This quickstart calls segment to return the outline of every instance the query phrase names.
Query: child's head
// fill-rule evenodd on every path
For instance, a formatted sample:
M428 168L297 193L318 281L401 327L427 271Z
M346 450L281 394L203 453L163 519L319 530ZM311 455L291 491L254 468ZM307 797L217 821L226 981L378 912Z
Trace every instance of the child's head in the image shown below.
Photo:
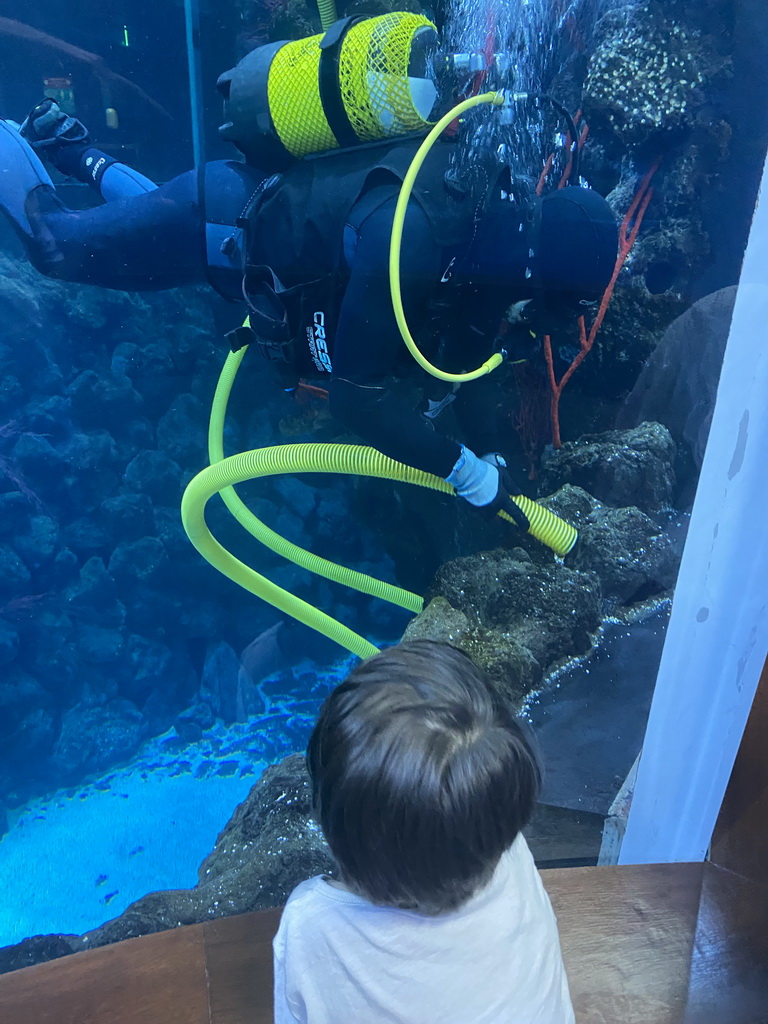
M537 760L511 710L491 690L483 674L465 654L446 644L415 640L384 651L357 667L325 702L309 743L307 758L319 821L347 885L374 903L434 914L457 908L490 880L500 857L530 819L539 790L540 772Z

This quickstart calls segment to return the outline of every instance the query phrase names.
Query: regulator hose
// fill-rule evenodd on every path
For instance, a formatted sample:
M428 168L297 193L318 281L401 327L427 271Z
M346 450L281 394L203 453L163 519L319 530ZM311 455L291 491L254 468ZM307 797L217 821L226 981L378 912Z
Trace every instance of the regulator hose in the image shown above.
M205 505L218 492L239 523L255 538L283 556L317 574L418 613L423 609L423 599L418 595L322 559L279 536L256 517L237 496L233 485L268 475L318 472L352 474L407 482L445 493L456 493L443 479L397 462L368 447L336 444L291 444L258 449L223 458L223 430L230 391L246 349L228 355L214 397L209 430L210 466L199 473L185 489L181 507L182 523L191 543L213 566L240 586L334 641L363 659L378 652L373 644L332 617L280 587L236 558L213 537L205 521ZM575 528L523 495L511 497L530 520L529 532L561 555L571 550L579 536ZM505 512L498 513L512 523Z
M389 263L390 290L395 318L402 337L412 356L423 369L438 379L458 383L471 381L491 372L503 362L503 354L495 353L474 371L463 373L449 373L434 366L420 351L410 332L403 308L400 277L400 263L403 228L408 203L418 174L433 145L445 129L458 117L466 111L481 104L488 103L499 106L505 103L507 98L503 92L488 92L466 99L455 106L437 122L420 145L403 180L396 206L390 242Z
M336 10L335 0L317 0L318 11L323 31L327 31L330 26L339 19Z

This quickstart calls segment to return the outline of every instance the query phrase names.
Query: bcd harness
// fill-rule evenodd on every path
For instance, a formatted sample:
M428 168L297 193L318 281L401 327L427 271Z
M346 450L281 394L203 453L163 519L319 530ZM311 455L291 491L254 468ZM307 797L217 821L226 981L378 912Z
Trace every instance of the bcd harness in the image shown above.
M263 179L237 222L243 233L243 294L249 309L250 329L242 326L226 336L233 350L254 342L286 382L294 383L299 376L331 373L331 363L328 349L349 275L342 256L344 229L351 211L360 198L380 184L399 187L421 139L410 139L375 144L304 159L285 172ZM462 187L449 167L454 145L448 142L435 146L412 194L427 216L436 243L443 251L442 292L453 278L453 268L470 246L485 197L474 188ZM393 193L379 188L380 206Z

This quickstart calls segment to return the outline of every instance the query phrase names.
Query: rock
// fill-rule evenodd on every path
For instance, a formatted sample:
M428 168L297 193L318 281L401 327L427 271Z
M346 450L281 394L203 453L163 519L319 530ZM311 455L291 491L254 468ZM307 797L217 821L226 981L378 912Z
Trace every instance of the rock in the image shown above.
M296 476L281 476L275 482L275 488L284 500L284 507L305 522L314 511L317 500L317 493L315 489Z
M0 683L0 753L0 760L7 754L7 745L8 739L22 723L31 709L41 709L51 705L50 697L39 683L28 673L15 666L5 672Z
M541 504L579 527L580 539L569 561L574 567L598 576L603 597L606 601L602 612L608 613L616 602L627 605L664 592L674 584L679 557L662 527L638 509L633 507L618 509L607 508L580 488L567 485L554 495L541 500Z
M35 479L35 488L40 487L41 478L48 480L52 479L59 479L66 466L65 459L56 451L51 443L39 434L31 434L25 433L21 435L13 446L13 461L24 476Z
M125 490L129 492L139 492L147 494L155 502L162 505L179 504L181 497L181 470L178 464L163 452L150 450L141 452L128 464L124 474Z
M65 599L70 603L72 610L82 621L107 627L121 628L125 619L125 607L117 600L117 590L114 579L108 572L101 558L92 557L80 569L78 582L69 587L65 592Z
M452 607L444 597L434 597L422 613L410 622L403 635L403 640L428 639L451 644L466 653L487 675L490 682L503 699L518 707L524 698L542 679L542 668L529 649L520 644L509 634L496 629L486 629L472 625L466 615Z
M147 536L135 541L120 542L111 555L108 566L108 571L119 585L157 581L168 562L167 554L161 541L153 536Z
M295 754L266 770L222 831L211 854L201 863L195 888L151 893L132 904L124 914L82 936L39 936L0 950L0 973L75 952L184 925L282 905L298 883L320 873L335 874L334 861L319 829L312 818L312 795L303 755Z
M129 378L124 376L103 376L92 370L87 370L78 376L68 388L68 392L71 402L72 413L80 425L86 428L108 428L112 434L119 435L140 410L142 405L141 396L135 391Z
M119 495L105 500L101 506L102 517L106 528L115 542L136 540L151 533L154 529L153 506L149 495L141 493Z
M63 540L67 547L82 558L89 559L95 556L103 556L108 555L111 545L109 536L101 524L89 516L84 516L70 522L65 528L63 534Z
M0 949L0 974L6 973L59 958L80 951L83 947L79 937L75 936L49 935L39 935L24 940L20 943Z
M198 681L185 647L177 642L173 646L133 633L128 638L125 649L125 658L128 678L121 684L121 692L140 706L156 692L171 706Z
M558 450L547 450L541 459L540 490L547 495L565 484L573 484L587 491L605 504L620 508L632 505L644 511L650 511L671 505L675 484L675 470L676 446L668 430L659 423L645 422L631 429L584 435L574 442L567 442Z
M108 629L93 625L84 624L77 629L76 642L78 652L83 661L90 664L106 665L112 664L121 657L124 647L124 639L120 630Z
M9 622L4 619L0 619L0 667L11 664L15 659L18 653L19 645L19 636L17 631Z
M18 490L13 490L0 495L0 536L13 536L22 531L28 520L30 509L30 503L28 498Z
M204 664L200 686L200 700L209 704L214 714L228 724L237 720L238 675L240 668L240 661L230 645L223 641L208 647Z
M699 300L671 324L648 359L617 417L617 427L629 427L648 419L658 420L668 428L676 441L685 443L690 449L696 468L701 466L712 417L724 351L728 337L737 288L733 286L712 293Z
M54 750L54 759L63 776L68 779L80 778L86 773L102 770L130 757L137 750L142 738L144 718L134 704L124 699L114 699L104 706L77 706L67 711L63 716L60 734Z
M595 573L578 571L552 561L545 564L519 561L504 550L499 549L474 556L456 559L441 566L430 588L429 596L444 596L453 608L464 612L471 624L496 631L527 649L544 672L562 658L590 650L591 634L600 623L600 583Z
M199 882L193 889L154 893L137 901L120 917L88 933L88 948L177 926L282 905L291 891L301 881L318 873L334 873L333 859L319 830L312 820L311 792L303 755L293 755L265 771L218 838L213 851L202 863L198 872Z
M652 0L633 11L630 19L623 10L604 16L598 27L599 41L589 60L584 103L587 120L600 131L610 130L627 146L650 145L653 137L657 148L662 144L658 136L691 128L708 101L715 80L727 70L731 59L721 53L715 39L689 27L669 3Z
M29 571L12 547L7 544L0 543L0 594L14 596L30 585L31 577Z
M27 773L33 777L37 775L39 763L46 759L53 749L57 734L56 725L52 713L41 707L37 707L26 715L11 735L4 742L4 755L9 758L16 758L26 767Z
M17 535L14 541L14 547L30 570L36 570L50 561L58 550L60 537L59 526L50 516L38 515L30 518L28 527L26 531Z
M56 395L41 401L30 401L25 408L25 421L31 431L41 434L57 442L65 439L69 434L71 427L70 402L62 395Z
M207 413L199 399L190 394L184 394L177 397L172 403L169 410L160 420L157 427L157 442L159 447L178 463L186 465L200 463L201 469L206 457L207 425Z
M193 725L202 732L212 727L215 721L215 717L209 704L200 701L181 712L176 721L177 732L180 727L185 727L189 725Z

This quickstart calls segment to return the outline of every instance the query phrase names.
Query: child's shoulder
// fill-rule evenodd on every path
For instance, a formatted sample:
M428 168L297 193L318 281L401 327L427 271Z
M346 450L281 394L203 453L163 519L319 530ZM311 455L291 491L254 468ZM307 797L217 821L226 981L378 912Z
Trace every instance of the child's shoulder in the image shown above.
M360 905L369 906L366 901L354 894L326 875L316 875L298 884L291 893L285 905L284 915L297 916L310 913L314 907L327 914L334 905Z

